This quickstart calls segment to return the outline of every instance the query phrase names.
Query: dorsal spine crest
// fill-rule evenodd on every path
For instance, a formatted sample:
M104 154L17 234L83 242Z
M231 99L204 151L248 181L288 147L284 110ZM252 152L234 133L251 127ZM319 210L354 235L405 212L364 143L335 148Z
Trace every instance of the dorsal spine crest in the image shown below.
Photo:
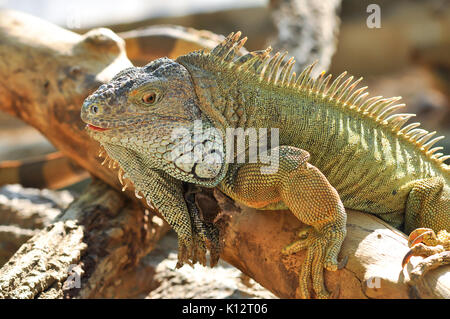
M344 80L347 74L346 70L339 75L330 83L332 75L322 72L316 80L311 77L311 73L317 61L306 67L298 77L291 71L295 61L293 57L284 63L287 52L282 53L277 52L270 58L271 46L265 50L250 52L237 58L237 53L241 50L247 39L246 37L240 40L241 32L236 32L228 35L222 42L209 52L199 51L184 56L185 59L194 65L205 66L201 61L208 61L207 65L211 70L234 72L233 76L244 80L253 79L264 85L282 88L310 96L314 95L321 98L325 101L332 102L338 107L358 113L361 117L370 119L412 144L430 160L436 162L446 172L450 171L449 166L444 163L450 156L435 152L443 148L441 147L430 148L436 143L445 137L441 136L429 140L436 132L429 132L423 129L417 129L421 123L404 124L415 114L406 113L391 114L405 106L405 104L395 104L402 97L383 98L382 96L368 97L367 86L356 89L362 78L355 79L351 76Z

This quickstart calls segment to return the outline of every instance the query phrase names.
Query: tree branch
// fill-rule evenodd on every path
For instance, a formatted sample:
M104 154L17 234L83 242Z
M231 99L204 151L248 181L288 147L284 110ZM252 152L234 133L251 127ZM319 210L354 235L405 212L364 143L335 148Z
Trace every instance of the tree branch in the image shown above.
M16 253L0 270L0 297L7 298L60 298L64 297L93 298L106 295L105 290L132 267L134 267L142 257L152 250L161 237L170 229L167 223L157 216L144 209L136 203L131 202L121 194L97 179L89 186L85 192L68 207L60 217L25 243ZM113 292L109 290L109 297L114 297Z

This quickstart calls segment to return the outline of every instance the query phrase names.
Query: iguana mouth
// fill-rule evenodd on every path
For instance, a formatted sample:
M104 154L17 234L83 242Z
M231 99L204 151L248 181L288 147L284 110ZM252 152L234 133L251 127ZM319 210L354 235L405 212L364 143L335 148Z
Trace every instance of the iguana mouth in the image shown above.
M110 129L108 128L103 128L96 126L95 126L91 124L87 124L87 128L97 131L105 131Z
M174 122L182 120L186 120L186 118L170 116L161 116L157 117L153 117L145 119L139 118L134 121L127 123L128 124L123 123L122 125L110 127L104 128L106 127L100 127L86 122L86 128L96 131L100 132L108 130L115 129L134 127L144 124L148 124L157 119L160 120L165 120Z

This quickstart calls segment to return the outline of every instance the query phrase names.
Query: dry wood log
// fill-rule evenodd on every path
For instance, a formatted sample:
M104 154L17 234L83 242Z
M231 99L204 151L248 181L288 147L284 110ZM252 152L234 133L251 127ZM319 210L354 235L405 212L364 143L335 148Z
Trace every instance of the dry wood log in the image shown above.
M50 224L75 198L67 191L55 192L47 190L42 190L26 188L16 184L0 187L0 267L4 265L17 250L29 239L46 226Z
M1 110L16 116L37 129L58 149L81 166L108 183L118 187L119 183L114 173L107 168L100 165L100 160L97 156L98 144L93 142L84 131L85 124L80 120L80 108L84 98L101 84L108 81L123 68L131 66L131 62L126 57L123 40L107 29L95 29L83 36L74 33L28 15L10 11L1 11L0 16L0 72L2 76L0 80L0 100Z
M136 265L142 256L146 255L169 229L168 223L135 203L131 203L124 196L98 179L51 224L34 236L18 250L14 256L0 269L0 298L51 298L74 297L83 298L114 297L114 289L107 289L122 277L120 276Z
M142 20L135 22L110 25L105 27L118 33L159 25L176 25L188 28L193 28L197 30L208 30L216 34L226 35L234 31L240 30L250 38L246 43L247 48L253 50L258 50L265 46L268 38L276 33L276 28L271 20L271 12L269 6L261 6L263 7L233 8L210 12L204 12L194 13L183 16L164 16ZM87 32L87 29L76 29L75 32Z
M55 152L50 154L38 156L20 161L16 160L0 162L0 185L13 184L20 184L25 187L36 188L43 189L41 188L55 189L62 188L71 185L89 177L89 174L60 152Z
M31 17L9 12L2 12L0 19L0 108L21 118L38 129L69 157L105 182L117 189L119 184L114 173L102 167L99 160L95 158L97 144L88 138L79 119L79 111L83 98L100 83L109 79L114 73L130 64L125 55L122 40L109 31L103 29L91 32L82 37ZM103 276L110 280L119 273L123 263L110 261L121 256L127 261L127 246L140 241L131 230L144 228L140 209L113 205L111 199L120 196L114 191L105 189L94 196L88 192L64 214L64 218L26 243L0 272L0 286L11 291L11 297L48 297L63 296L93 297L99 291L98 284ZM423 297L450 297L449 266L432 271L425 276L423 284L417 285L411 295L400 265L401 258L407 250L405 236L370 215L349 212L348 225L348 235L341 254L351 257L345 269L334 273L326 273L327 284L338 298L390 297L394 298ZM304 254L286 257L280 255L281 248L293 240L295 231L301 225L291 214L279 212L257 212L245 208L240 214L234 204L215 191L216 198L222 208L225 242L222 258L239 268L274 293L282 297L294 297L298 285L297 274ZM106 256L99 258L107 265L97 267L93 274L88 262L82 265L83 256L81 252L98 249L98 239L115 237L118 245L125 248L104 252ZM60 285L64 280L62 273L70 263L78 263L84 272L86 289L84 293L75 293L70 289L61 291ZM105 211L90 208L88 215L82 207L92 207L92 203L111 208L114 216L124 216L122 226L110 228L122 234L114 235L101 230L116 222L114 217L105 218ZM28 263L25 257L40 253L43 243L54 248L47 251L42 262ZM40 274L39 284L47 283L39 295L34 295L30 288L36 289L35 273ZM47 279L42 271L56 268L56 272ZM98 233L95 227L82 227L97 218ZM73 252L66 252L67 247L74 247ZM126 237L131 240L122 245ZM136 260L142 254L136 254Z
M120 33L118 34L126 42L127 55L132 62L136 65L144 65L153 60L163 57L168 57L172 59L187 53L205 48L213 48L217 43L221 41L224 37L208 31L189 28L173 25L155 25L148 27Z

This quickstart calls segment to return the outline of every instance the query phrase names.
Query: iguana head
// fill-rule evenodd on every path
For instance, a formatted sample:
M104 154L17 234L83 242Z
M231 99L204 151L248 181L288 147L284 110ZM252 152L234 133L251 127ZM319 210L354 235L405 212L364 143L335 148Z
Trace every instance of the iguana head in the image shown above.
M211 122L203 115L198 106L198 101L190 75L184 66L167 58L160 58L143 67L134 67L126 69L117 74L110 82L101 86L84 101L80 116L87 125L89 134L102 145L110 157L115 160L134 182L132 171L145 175L146 169L161 169L178 179L208 186L215 180L222 168L222 147L219 135L207 128L212 128ZM202 153L202 160L193 155Z
M116 136L120 129L129 130L146 123L153 122L158 119L169 118L173 121L192 121L199 118L199 112L195 102L196 98L189 74L184 67L167 58L163 58L154 61L143 67L131 67L120 72L108 83L101 86L85 100L82 109L81 118L93 129L99 131L114 129L111 133L103 136Z

